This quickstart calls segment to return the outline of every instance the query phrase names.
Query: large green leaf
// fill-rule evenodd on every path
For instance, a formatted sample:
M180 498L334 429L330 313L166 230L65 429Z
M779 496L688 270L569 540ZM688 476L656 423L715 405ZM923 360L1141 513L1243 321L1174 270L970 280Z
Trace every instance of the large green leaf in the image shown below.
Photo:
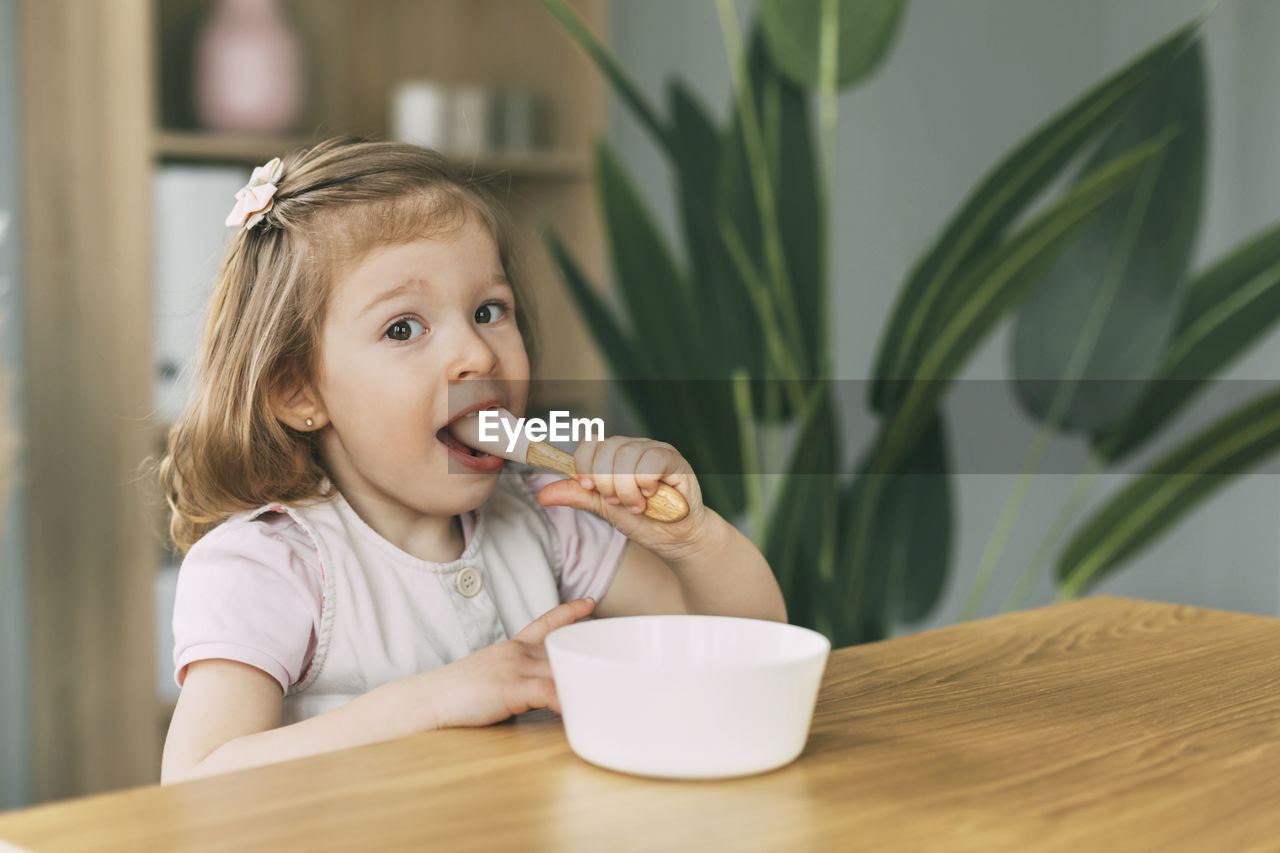
M1092 439L1097 454L1109 462L1118 461L1158 432L1201 390L1207 380L1222 371L1273 327L1280 316L1280 224L1257 236L1197 278L1188 289L1174 333L1166 349L1162 363L1139 400L1120 422Z
M546 230L544 236L549 252L559 268L570 293L616 377L627 379L639 379L651 377L657 373L644 351L639 349L574 260L567 248L554 232Z
M1096 432L1119 420L1141 394L1147 379L1155 372L1176 319L1200 217L1204 170L1206 106L1202 49L1198 40L1144 85L1131 101L1120 122L1084 168L1090 172L1173 126L1179 131L1160 157L1153 160L1136 183L1104 206L1059 254L1017 307L1011 349L1017 399L1033 418L1060 430Z
M840 566L842 571L840 601L845 602L844 620L857 619L857 629L841 636L850 643L883 638L894 623L916 621L927 615L939 600L947 578L954 537L954 525L945 424L936 412L899 466L890 473L872 474L864 468L841 496ZM872 535L866 559L860 568L853 559L855 528L854 518L865 511L872 520ZM858 505L867 499L875 502L869 509Z
M813 377L826 349L825 272L825 242L826 220L823 214L807 93L780 75L769 59L758 29L747 52L747 72L755 113L761 124L769 187L774 208L769 214L776 222L776 234L768 234L748 151L744 118L735 101L718 178L718 204L743 245L754 268L771 284L772 317L783 331L789 353L802 378ZM768 259L769 241L776 240L783 262L781 271L773 270Z
M628 313L635 339L648 353L660 379L722 378L697 374L706 367L706 360L690 357L703 339L694 333L692 304L682 275L653 218L618 158L606 142L598 140L596 147L597 180L615 281Z
M570 37L574 39L605 76L621 99L631 110L641 125L650 132L660 146L666 147L668 140L667 132L656 112L641 92L640 87L634 82L599 38L595 36L577 11L565 0L542 0L544 5Z
M723 155L721 133L700 100L678 79L668 85L668 102L671 115L672 163L675 189L679 196L683 230L693 286L696 290L717 275L717 262L722 260L723 252L717 252L720 242L715 213L716 174Z
M750 376L763 375L763 352L759 318L752 309L746 289L723 245L716 210L716 180L722 153L722 135L696 97L682 83L674 82L668 87L671 121L668 150L674 175L686 253L689 261L689 295L694 308L699 340L713 345L699 348L700 374L723 380L706 383L698 395L699 409L674 411L671 416L682 420L684 433L713 438L707 444L712 463L700 470L708 493L721 494L718 510L732 516L742 512L745 495L738 469L740 454L738 429L733 413L732 387L727 380L737 368L745 369ZM684 343L691 351L693 342Z
M1130 96L1185 49L1195 37L1198 23L1177 31L1076 101L1020 144L993 168L951 219L938 240L913 271L899 295L880 345L872 373L871 402L876 411L887 411L901 402L902 382L917 377L925 349L947 319L947 305L956 303L950 292L974 260L986 254L1008 229L1086 146L1124 111Z
M556 234L546 230L544 237L550 253L560 270L570 294L585 319L587 327L607 360L622 395L651 433L682 448L697 470L712 472L704 490L708 504L731 515L741 510L743 498L740 483L722 481L720 472L734 470L730 461L738 451L735 430L729 430L728 438L708 442L696 423L691 424L685 405L693 403L687 382L668 383L655 381L660 373L650 359L651 348L637 346L629 331L625 330ZM695 412L691 417L696 421L699 415ZM685 441L691 434L695 441Z
M924 346L914 380L902 384L901 403L883 423L873 457L877 473L897 466L902 450L914 445L942 396L966 362L1007 310L1021 297L1034 279L1033 272L1042 269L1101 207L1121 193L1169 141L1173 133L1167 133L1083 178L1016 234L968 266L952 288L953 305Z
M769 154L772 174L776 176L775 196L778 206L778 225L786 255L790 289L781 296L790 299L806 349L804 360L810 371L806 376L817 376L823 358L827 356L829 311L826 302L826 261L828 222L819 188L820 178L807 94L774 73L767 84L765 104L771 100L770 88L776 88L777 111L765 113L771 133L766 134L766 149Z
M899 27L906 0L836 0L829 5L838 19L836 24L837 82L840 87L849 86L870 74L886 56ZM819 58L824 25L824 0L763 0L760 9L761 21L771 57L778 68L798 85L817 89L820 77Z
M597 147L597 179L617 286L622 296L630 329L623 328L569 260L562 246L558 258L569 287L616 375L625 379L676 379L659 395L644 381L621 383L624 396L650 432L676 444L703 474L707 501L731 517L741 511L744 498L741 478L732 473L738 464L738 447L726 375L738 352L758 352L758 339L747 322L727 310L742 303L722 297L714 308L690 292L671 254L617 158L602 142ZM690 97L676 100L672 127L667 128L635 83L577 13L565 0L543 0L544 5L605 75L621 99L672 162L682 185L687 174L713 173L719 152L707 148L708 129L713 146L719 146L718 133ZM719 234L706 228L710 214L703 213L696 227L702 230L690 243L690 264L697 273L706 255L697 248L719 245ZM723 380L700 388L688 380L697 377ZM703 186L694 195L710 204L711 192Z
M821 397L814 401L802 424L785 479L769 520L765 540L766 558L774 571L787 603L789 619L792 623L821 630L830 628L822 620L825 586L834 585L836 510L838 496L839 438L834 407L825 386L818 386Z
M708 335L718 343L719 373L727 378L735 368L745 368L751 376L764 376L761 322L752 306L747 288L723 245L717 209L717 177L722 160L723 136L694 96L677 81L668 88L672 121L671 150L686 250L690 265L690 290Z
M1065 548L1056 567L1061 590L1068 595L1077 594L1110 573L1222 487L1280 449L1280 389L1243 406L1201 432L1157 461L1149 470L1133 478L1123 490L1109 500L1084 523Z
M586 322L587 327L608 362L622 395L655 434L670 435L679 430L663 420L663 415L671 411L667 401L654 393L659 388L653 380L659 373L650 360L648 348L637 346L630 333L620 325L614 314L582 271L557 235L547 230L544 237L550 253L560 270L569 292ZM543 377L555 380L561 377Z

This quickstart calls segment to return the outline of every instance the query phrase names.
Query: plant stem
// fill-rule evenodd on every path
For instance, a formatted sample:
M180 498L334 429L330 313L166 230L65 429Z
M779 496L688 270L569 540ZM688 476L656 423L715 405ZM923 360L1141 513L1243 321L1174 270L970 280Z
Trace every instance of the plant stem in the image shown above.
M847 579L841 596L847 612L846 634L841 637L842 643L856 642L858 638L863 604L864 580L867 573L871 539L877 533L872 528L876 508L888 475L874 473L874 463L862 475L862 491L856 500L851 539L852 555L846 565ZM857 480L851 488L858 488Z
M837 153L838 101L837 85L839 33L839 0L823 0L820 36L819 65L819 95L818 102L820 159L823 178L818 187L824 198L824 208L830 209L830 188L836 185L838 160Z
M791 357L796 351L789 352L783 340L783 335L777 324L777 318L767 286L762 280L736 230L725 215L721 213L720 222L721 230L727 251L743 279L761 322L766 348L782 378L794 409L798 410L803 402L803 392L799 386L803 380L799 369Z
M818 115L821 180L819 184L821 219L821 241L819 251L820 298L819 303L820 317L831 317L827 282L827 236L834 218L833 189L837 185L838 171L838 78L839 18L840 7L839 0L823 0L819 62L819 111ZM820 362L818 368L820 377L825 378L830 375L832 355L827 351L828 330L824 324L819 324L821 339L817 348Z
M983 598L1026 498L1027 493L1052 439L1056 426L1045 422L1038 430L991 535L986 543L975 577L961 612L960 621L967 621L976 617Z
M1052 522L1048 531L1015 585L1002 604L1002 612L1008 612L1022 607L1047 566L1050 552L1064 534L1084 504L1098 475L1105 464L1097 454L1091 456L1089 466L1086 471L1077 477L1066 500Z
M819 614L819 625L826 629L824 633L831 637L830 621L827 615L833 609L828 591L837 588L836 570L838 554L838 520L837 516L838 494L838 482L832 490L833 500L829 500L819 510L823 515L817 571L819 580L817 587L816 600L810 608L814 613ZM821 474L810 474L802 476L830 476L835 478L834 473L829 475Z
M744 368L736 368L732 375L735 410L738 423L743 469L743 480L748 517L755 531L755 543L762 552L766 550L768 533L766 523L756 454L758 446L754 420L754 409L751 398L750 377Z
M761 224L761 235L766 263L775 298L790 338L789 342L796 357L803 360L804 354L803 338L795 313L778 218L778 212L760 120L756 111L750 75L747 67L734 0L716 0L727 57L735 78L735 92L751 180Z
M779 397L780 383L766 371L765 381L762 388L763 398L763 417L760 422L766 431L760 447L762 482L763 512L766 517L771 518L778 508L777 501L782 485L776 480L785 469L786 462L780 416L781 404Z

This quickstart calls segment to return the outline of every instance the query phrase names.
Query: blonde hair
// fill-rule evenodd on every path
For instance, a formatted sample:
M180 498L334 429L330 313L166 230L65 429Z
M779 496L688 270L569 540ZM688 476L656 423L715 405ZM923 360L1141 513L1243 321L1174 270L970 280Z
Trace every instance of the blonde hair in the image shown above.
M239 230L223 258L206 315L197 368L196 387L184 411L169 433L167 450L157 469L170 511L170 536L184 553L208 531L237 512L276 502L290 503L323 497L327 476L319 462L313 434L295 431L278 421L271 410L272 391L283 384L316 380L320 331L331 286L339 272L375 248L448 233L474 217L492 233L519 309L521 332L532 359L531 306L516 265L510 224L492 192L482 183L464 175L437 153L410 145L342 138L324 142L286 157L272 208L254 228Z

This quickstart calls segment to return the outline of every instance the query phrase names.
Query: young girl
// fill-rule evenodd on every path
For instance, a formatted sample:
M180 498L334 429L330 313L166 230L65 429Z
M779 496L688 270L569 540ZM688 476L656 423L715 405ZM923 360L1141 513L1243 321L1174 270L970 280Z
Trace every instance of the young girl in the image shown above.
M498 458L473 454L451 437L449 423L497 405L523 415L529 376L527 304L512 262L508 228L492 197L429 150L398 144L336 139L260 168L240 194L227 224L239 229L224 260L207 315L196 392L172 433L160 473L172 513L172 539L186 552L175 601L175 675L182 689L164 749L162 779L167 782L446 727L487 725L535 708L559 709L543 642L548 631L587 616L692 612L785 620L782 598L767 564L750 541L702 504L695 474L674 447L647 439L612 437L576 449L577 481L509 470ZM679 490L691 508L684 520L665 524L639 514L661 480Z

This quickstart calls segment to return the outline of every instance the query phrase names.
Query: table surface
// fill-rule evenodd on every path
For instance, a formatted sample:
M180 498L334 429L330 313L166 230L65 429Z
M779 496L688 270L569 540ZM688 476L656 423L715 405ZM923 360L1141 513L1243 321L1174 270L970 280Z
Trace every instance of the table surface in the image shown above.
M162 788L154 786L0 814L0 839L40 851L243 850L617 850L1046 849L1275 850L1280 842L1280 620L1100 596L833 652L827 667L807 747L797 762L774 772L730 781L677 783L632 777L591 766L570 752L558 716L486 728L443 731Z

